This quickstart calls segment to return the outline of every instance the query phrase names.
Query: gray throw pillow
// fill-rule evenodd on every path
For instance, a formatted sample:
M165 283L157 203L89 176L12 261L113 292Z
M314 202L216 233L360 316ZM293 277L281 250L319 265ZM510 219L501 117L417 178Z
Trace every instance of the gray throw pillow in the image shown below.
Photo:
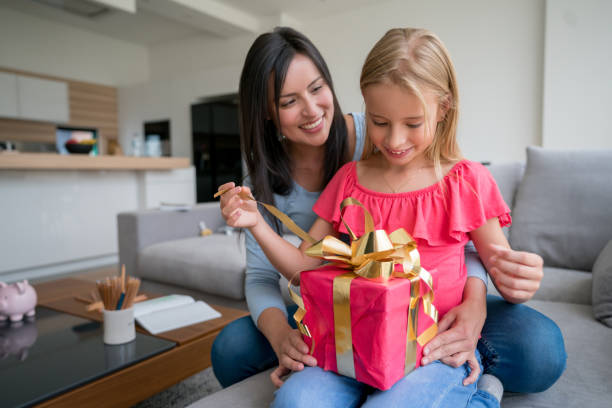
M612 327L612 239L606 246L597 259L593 269L592 291L593 307L593 311L595 318L599 320L607 326Z
M513 211L513 224L510 230L510 242L513 249L534 252L542 256L547 266L591 271L595 260L605 245L612 237L612 150L572 151L557 150L529 147L527 151L527 161L524 178L518 188Z

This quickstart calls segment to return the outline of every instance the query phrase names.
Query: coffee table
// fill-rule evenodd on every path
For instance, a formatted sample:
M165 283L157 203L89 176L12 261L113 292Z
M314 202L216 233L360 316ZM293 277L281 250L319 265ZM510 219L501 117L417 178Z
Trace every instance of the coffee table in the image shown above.
M153 336L176 343L175 347L88 383L65 393L40 403L37 407L72 407L89 406L94 402L97 407L129 407L164 390L211 365L210 354L213 341L223 327L235 319L248 315L247 311L212 305L223 317L169 331ZM38 296L38 305L72 315L86 318L95 321L102 321L102 315L98 312L87 312L83 303L77 301L75 297L89 294L95 287L94 282L73 278L67 278L35 285ZM145 330L137 326L137 331L148 334ZM157 295L147 294L151 298Z

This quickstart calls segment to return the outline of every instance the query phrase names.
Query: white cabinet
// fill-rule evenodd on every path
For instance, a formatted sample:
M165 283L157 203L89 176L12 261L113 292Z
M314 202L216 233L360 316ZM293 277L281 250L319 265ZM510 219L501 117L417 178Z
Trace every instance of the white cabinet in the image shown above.
M68 86L66 82L57 81L23 76L17 76L18 104L19 117L22 119L37 120L59 123L67 123L69 120L69 111Z
M0 71L0 118L10 118L51 122L60 124L69 122L69 107L68 86L67 82L30 77Z
M0 117L7 117L14 118L18 117L18 109L17 75L8 73L0 72Z

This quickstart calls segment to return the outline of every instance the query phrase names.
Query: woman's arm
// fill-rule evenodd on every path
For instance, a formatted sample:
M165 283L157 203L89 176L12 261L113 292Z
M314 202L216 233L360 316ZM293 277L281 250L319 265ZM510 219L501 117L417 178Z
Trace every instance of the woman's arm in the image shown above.
M468 278L472 277L481 279L485 286L485 288L488 287L488 283L487 272L472 241L469 241L465 246L464 251L464 255Z
M521 303L531 299L539 287L543 276L543 260L539 255L527 252L515 251L510 248L509 244L502 231L497 218L491 218L482 226L470 233L471 238L494 284L504 299L512 303Z
M271 376L272 382L277 386L282 385L281 376L292 370L300 370L306 365L316 366L316 360L308 354L308 348L298 331L293 329L288 322L285 306L279 286L279 274L273 267L251 234L246 232L247 267L245 285L245 294L250 313L255 324L271 345L279 361L279 367Z

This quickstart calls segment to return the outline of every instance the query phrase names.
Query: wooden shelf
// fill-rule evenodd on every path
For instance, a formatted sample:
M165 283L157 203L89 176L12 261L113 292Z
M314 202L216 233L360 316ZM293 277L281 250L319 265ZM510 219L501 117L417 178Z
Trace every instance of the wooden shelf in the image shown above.
M69 155L65 155L42 153L18 153L11 152L7 153L0 153L0 170L166 170L180 168L186 168L190 166L190 160L187 158L173 157L161 157L157 158L149 157L107 156Z

